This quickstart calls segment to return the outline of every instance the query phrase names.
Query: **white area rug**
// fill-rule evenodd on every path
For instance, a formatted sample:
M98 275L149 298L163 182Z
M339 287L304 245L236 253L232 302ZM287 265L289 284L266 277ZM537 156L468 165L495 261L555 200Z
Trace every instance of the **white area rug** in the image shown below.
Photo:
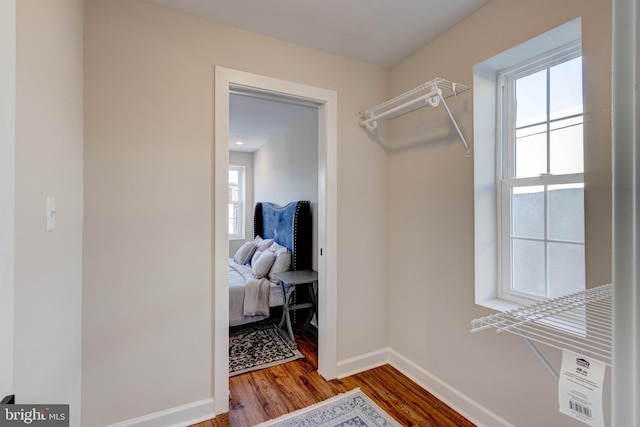
M350 391L314 405L257 425L256 427L266 427L270 426L285 427L403 427L380 408L358 388Z

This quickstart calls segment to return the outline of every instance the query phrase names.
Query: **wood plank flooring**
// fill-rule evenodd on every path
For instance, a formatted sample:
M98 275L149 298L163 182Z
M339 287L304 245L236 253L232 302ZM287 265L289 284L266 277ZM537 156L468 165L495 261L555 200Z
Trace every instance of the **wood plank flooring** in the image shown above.
M315 337L299 325L295 330L299 348L306 358L282 365L237 376L230 378L230 412L192 427L250 427L262 422L305 407L358 387L403 426L446 427L474 427L474 425L423 389L391 366L387 365L338 380L326 381L317 372L317 345Z

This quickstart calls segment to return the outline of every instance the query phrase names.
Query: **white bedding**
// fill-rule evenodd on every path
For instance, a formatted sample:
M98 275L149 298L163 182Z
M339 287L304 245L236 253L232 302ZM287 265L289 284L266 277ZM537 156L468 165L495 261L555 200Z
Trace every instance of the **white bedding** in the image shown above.
M237 263L232 259L229 259L229 314L230 326L235 326L257 321L267 318L269 316L244 316L244 296L245 284L248 279L253 279L253 274L249 265L241 265ZM281 286L276 282L271 282L269 296L269 307L282 306L284 302L283 291Z

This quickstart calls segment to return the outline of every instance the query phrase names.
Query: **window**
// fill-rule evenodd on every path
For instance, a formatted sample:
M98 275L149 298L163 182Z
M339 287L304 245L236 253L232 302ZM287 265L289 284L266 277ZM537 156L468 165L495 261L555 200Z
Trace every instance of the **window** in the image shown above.
M579 42L509 68L498 73L499 96L498 105L499 134L497 155L498 175L496 194L497 198L498 256L498 298L527 303L537 299L550 298L585 290L585 260L583 140L582 57Z
M229 168L228 199L229 239L244 239L244 211L245 189L245 167L230 165Z
M583 145L581 139L582 125L581 18L578 17L522 43L474 65L473 74L474 250L474 283L476 304L500 311L513 309L523 304L584 287L584 222Z

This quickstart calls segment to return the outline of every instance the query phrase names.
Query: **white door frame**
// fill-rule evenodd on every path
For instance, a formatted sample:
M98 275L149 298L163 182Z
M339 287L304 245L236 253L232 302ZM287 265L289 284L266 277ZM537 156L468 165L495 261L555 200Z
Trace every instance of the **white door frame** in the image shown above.
M640 38L640 9L636 0L613 0L613 83L612 87L613 115L613 279L614 286L613 314L612 427L638 426L640 422L640 408L637 403L640 398L639 374L640 370L640 277L638 270L638 260L640 256L640 220L637 215L640 208L640 190L637 185L640 178L640 159L638 155L640 148L640 111L638 104L640 93L637 85L640 78L640 56L637 49Z
M0 348L0 399L14 392L14 249L15 233L14 229L15 219L15 177L16 71L16 0L0 2L0 66L0 128L0 336L3 342Z
M319 257L318 316L319 327L318 344L318 372L326 379L335 379L337 374L337 92L216 66L214 76L214 127L212 183L213 189L213 298L212 306L213 318L213 394L216 414L228 412L229 383L228 378L228 338L229 328L228 261L229 255L227 211L228 196L227 191L229 147L229 91L231 86L239 86L312 101L318 104L318 160L318 240L317 245Z

